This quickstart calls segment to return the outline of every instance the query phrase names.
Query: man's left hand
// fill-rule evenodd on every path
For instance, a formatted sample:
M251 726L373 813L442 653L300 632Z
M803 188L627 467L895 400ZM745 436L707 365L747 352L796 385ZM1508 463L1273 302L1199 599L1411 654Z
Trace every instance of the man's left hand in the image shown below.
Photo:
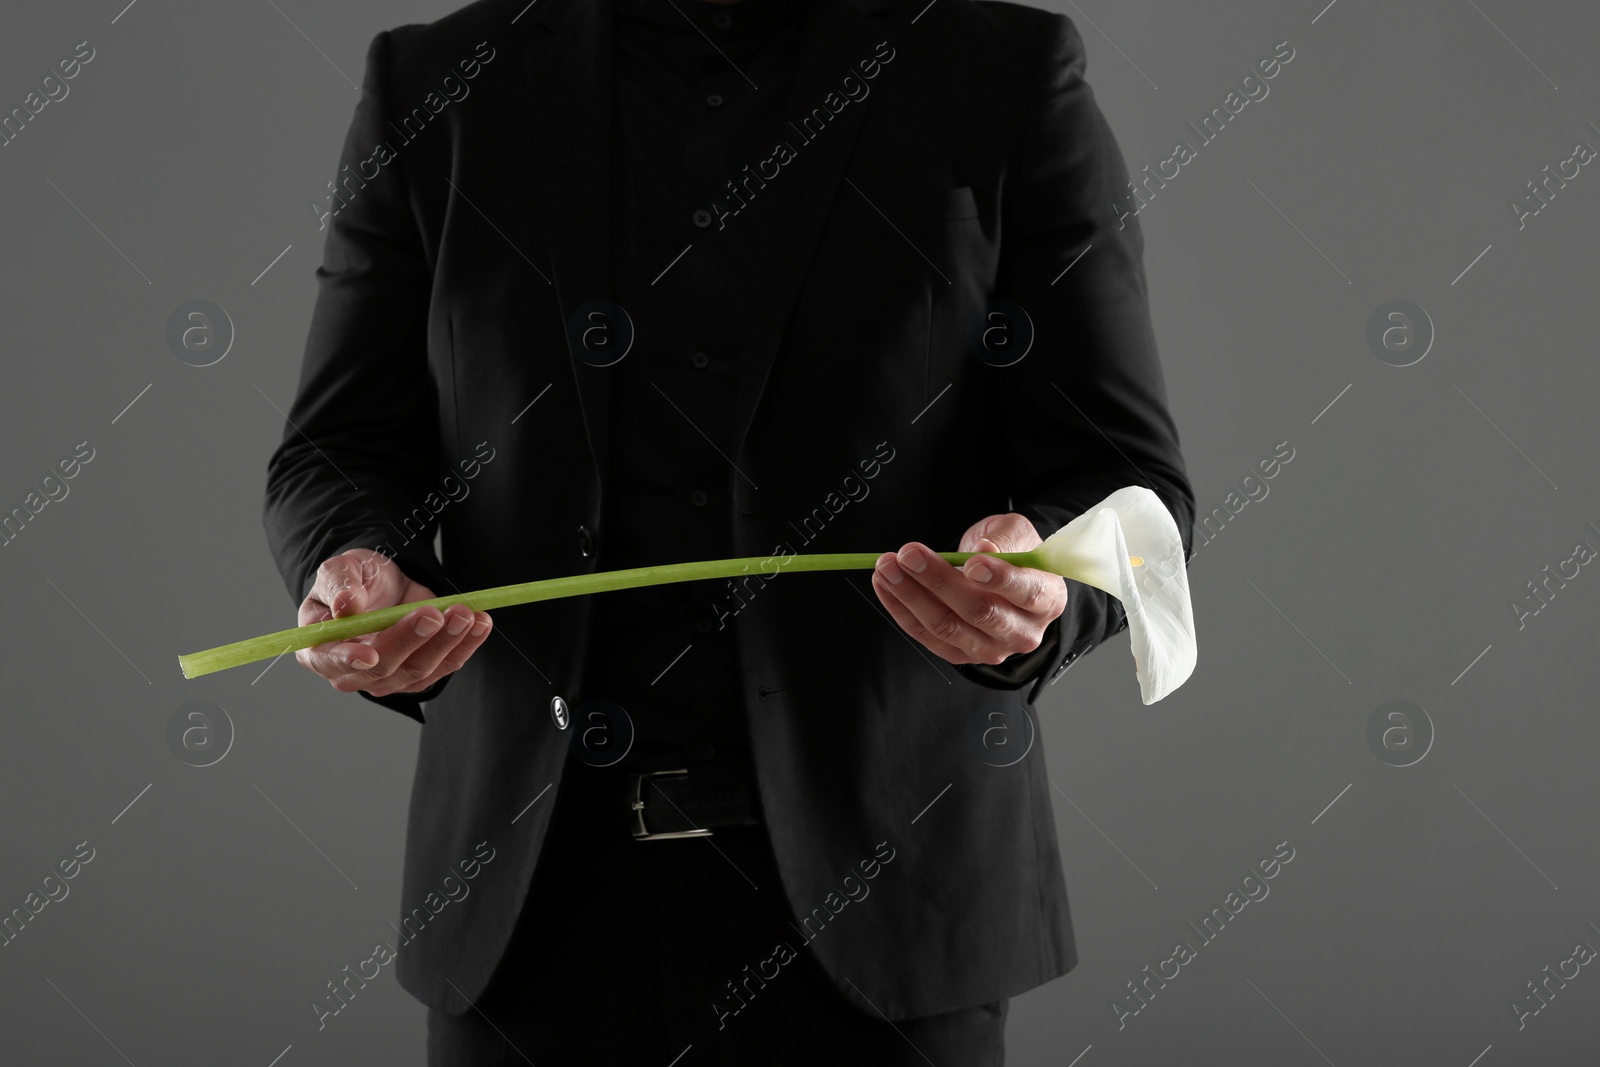
M1040 645L1046 627L1065 610L1067 599L1066 581L1058 575L988 557L972 557L959 569L919 542L909 542L896 553L884 553L876 562L871 582L885 608L910 636L950 663L1000 663L1012 654L1030 652ZM965 531L957 552L1011 552L1031 550L1043 542L1030 520L1016 512L987 517Z

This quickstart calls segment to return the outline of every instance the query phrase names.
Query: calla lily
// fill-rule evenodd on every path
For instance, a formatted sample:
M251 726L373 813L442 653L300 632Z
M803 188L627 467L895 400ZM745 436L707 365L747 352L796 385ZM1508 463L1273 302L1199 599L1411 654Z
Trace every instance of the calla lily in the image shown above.
M1196 659L1193 622L1181 539L1173 519L1157 495L1144 487L1125 487L1065 525L1033 550L995 553L942 552L938 555L957 567L974 555L990 555L1016 565L1041 569L1103 590L1121 601L1127 615L1136 670L1144 704L1154 703L1183 683L1191 673ZM423 600L294 628L178 657L185 678L193 678L336 640L345 640L383 630L422 605L443 609L458 603L482 610L625 588L736 576L751 573L770 574L774 563L778 571L872 570L880 553L816 553L706 561L625 569L548 579Z
M1152 704L1180 686L1192 674L1197 654L1191 603L1181 537L1170 512L1152 490L1132 485L1116 491L1099 504L1064 525L1033 552L1037 567L1106 591L1121 602L1127 617L1131 646L1143 704Z

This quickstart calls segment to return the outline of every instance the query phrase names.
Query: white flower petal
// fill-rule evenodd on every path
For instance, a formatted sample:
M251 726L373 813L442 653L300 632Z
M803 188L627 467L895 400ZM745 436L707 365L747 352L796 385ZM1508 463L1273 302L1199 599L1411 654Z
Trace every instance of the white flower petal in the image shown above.
M1197 656L1193 617L1181 536L1173 518L1156 493L1140 485L1121 488L1058 530L1035 551L1047 570L1106 591L1121 602L1128 620L1132 651L1144 705L1152 704L1179 687L1192 674ZM1128 557L1139 557L1143 562L1136 568Z

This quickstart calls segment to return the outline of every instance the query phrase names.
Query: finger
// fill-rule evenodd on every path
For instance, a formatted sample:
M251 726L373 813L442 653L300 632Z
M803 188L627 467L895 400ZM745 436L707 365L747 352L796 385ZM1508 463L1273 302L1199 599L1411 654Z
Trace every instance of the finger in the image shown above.
M415 691L425 687L419 683L433 675L441 662L454 653L473 625L474 617L472 610L464 605L453 605L443 613L444 624L438 631L388 671L384 679L376 683L358 686L378 697L398 692Z
M410 687L407 691L419 691L427 689L440 679L461 669L486 640L492 629L492 622L487 613L479 612L476 619L454 647L436 666L432 672Z
M367 637L357 639L334 641L297 651L296 659L304 666L330 681L353 674L361 674L378 662L379 656Z
M989 647L992 641L1007 645L1008 652L1021 650L1020 644L1013 647L1013 640L1020 639L1024 644L1034 623L1002 598L994 595L921 543L911 541L896 554L896 560L914 582L933 595L931 599L916 597L912 591L901 596L937 637L962 647ZM965 627L982 632L983 640L963 639Z
M963 616L935 592L916 580L915 574L899 568L897 554L882 562L879 571L889 590L912 616L917 629L908 631L921 640L923 634L942 645L955 648L961 655L951 662L996 662L1018 649L1007 646L988 630ZM987 600L994 612L1014 610L995 597ZM981 621L997 628L1003 625L986 616Z
M1066 587L1062 577L1034 568L1020 567L1000 559L976 556L969 559L960 571L970 581L980 585L988 592L1002 597L1026 613L1040 618L1047 623L1061 613L1066 604Z
M368 637L364 635L353 639L331 641L296 651L295 658L302 666L329 680L369 667L378 661ZM300 612L300 625L303 626L332 619L329 607L308 597Z
M900 597L897 586L893 585L881 569L873 573L871 580L874 591L895 622L907 635L943 659L955 663L972 661L972 656L967 651L940 639L932 634ZM891 552L887 566L893 567L893 556ZM902 579L903 583L913 584L906 579Z
M444 622L443 614L436 607L424 606L411 612L389 627L372 635L366 635L366 654L351 652L343 674L335 674L330 678L341 691L370 688L372 684L390 675L415 651L442 629ZM376 660L363 670L360 665L370 659Z

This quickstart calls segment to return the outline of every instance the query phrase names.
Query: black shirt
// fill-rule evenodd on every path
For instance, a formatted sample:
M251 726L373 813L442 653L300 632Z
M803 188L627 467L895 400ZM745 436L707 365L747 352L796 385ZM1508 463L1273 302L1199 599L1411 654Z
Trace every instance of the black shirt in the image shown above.
M625 357L610 367L613 436L607 456L607 502L598 547L597 570L733 557L731 493L735 478L732 414L749 295L760 280L751 276L752 255L767 224L764 199L744 168L764 158L785 134L787 97L796 62L806 0L749 0L724 6L700 0L615 0L612 202L617 302L632 320L635 341ZM617 750L584 743L592 699L623 707L633 730L631 749L616 765L637 770L686 768L753 776L736 642L738 599L725 581L715 579L609 592L595 597L582 701L574 710L575 751L589 763L610 763ZM607 745L628 740L616 721L598 720Z

